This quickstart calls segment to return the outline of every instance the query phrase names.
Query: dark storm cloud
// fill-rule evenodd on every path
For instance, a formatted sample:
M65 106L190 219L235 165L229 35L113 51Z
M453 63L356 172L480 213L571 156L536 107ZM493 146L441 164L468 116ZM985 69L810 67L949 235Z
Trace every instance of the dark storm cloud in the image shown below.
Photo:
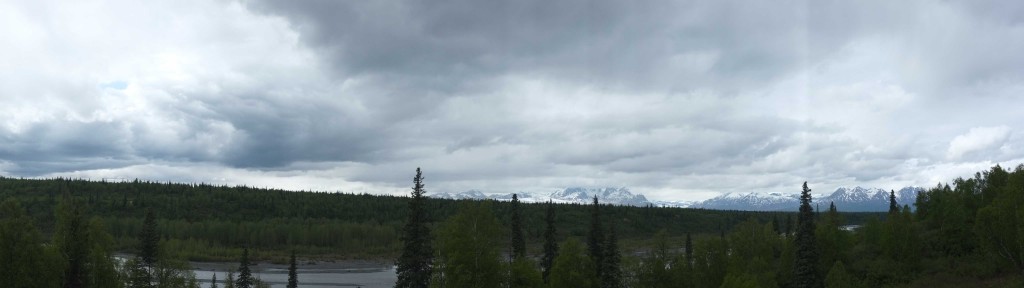
M252 3L256 10L287 17L295 28L302 32L302 39L332 57L334 66L344 75L371 75L382 77L381 85L415 85L406 92L444 91L454 92L486 85L491 78L515 73L537 73L570 81L636 90L681 91L704 87L735 90L737 85L755 85L778 77L804 63L810 39L808 34L807 3L790 3L783 10L768 2L731 1L711 2L531 1L451 1L431 2L409 1L313 1L286 3L269 1Z
M0 133L0 159L20 163L15 169L8 171L20 175L37 175L59 170L85 170L114 167L118 167L138 162L130 156L129 146L115 139L124 139L125 129L120 123L81 123L70 121L64 122L57 121L25 127L21 133Z

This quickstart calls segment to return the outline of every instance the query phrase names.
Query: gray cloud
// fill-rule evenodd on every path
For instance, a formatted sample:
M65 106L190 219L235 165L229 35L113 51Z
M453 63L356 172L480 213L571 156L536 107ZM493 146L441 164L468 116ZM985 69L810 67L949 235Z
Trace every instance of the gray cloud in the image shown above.
M505 2L457 1L329 1L156 2L145 5L115 1L76 5L73 10L25 3L0 4L0 45L0 116L0 172L20 176L130 177L224 183L259 183L287 188L394 193L404 190L414 167L425 167L432 190L481 189L490 192L545 191L570 185L629 186L656 199L695 199L721 192L795 190L805 179L818 187L841 185L925 185L995 163L1014 164L1022 159L1021 118L1013 108L1023 104L1024 30L1019 29L1024 5L1012 1L938 2L930 1L868 2L670 1L631 3L613 1Z

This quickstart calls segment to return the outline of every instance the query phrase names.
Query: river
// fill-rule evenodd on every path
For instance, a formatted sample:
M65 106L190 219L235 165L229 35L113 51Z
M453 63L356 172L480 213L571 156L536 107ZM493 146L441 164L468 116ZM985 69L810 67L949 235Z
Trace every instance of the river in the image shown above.
M297 268L299 287L325 288L330 287L349 287L378 288L393 287L397 277L393 265L383 263L364 261L339 261L301 264ZM218 281L218 287L223 287L227 277L227 271L236 271L239 263L222 263L192 262L193 271L203 287L210 287L211 279L215 273ZM286 287L288 276L287 265L261 263L250 267L254 277L258 278L276 288Z

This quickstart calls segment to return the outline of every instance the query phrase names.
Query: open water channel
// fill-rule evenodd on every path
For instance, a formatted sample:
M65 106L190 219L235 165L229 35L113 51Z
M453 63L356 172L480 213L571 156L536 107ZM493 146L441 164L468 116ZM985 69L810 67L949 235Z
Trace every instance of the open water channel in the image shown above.
M334 262L298 265L297 270L300 287L326 288L331 287L351 287L378 288L393 287L396 277L394 266L388 264L357 261ZM193 270L202 287L210 287L211 279L215 273L218 280L218 287L224 287L228 271L235 271L239 263L214 263L192 262ZM286 287L288 276L287 265L261 263L251 267L254 276L275 288Z

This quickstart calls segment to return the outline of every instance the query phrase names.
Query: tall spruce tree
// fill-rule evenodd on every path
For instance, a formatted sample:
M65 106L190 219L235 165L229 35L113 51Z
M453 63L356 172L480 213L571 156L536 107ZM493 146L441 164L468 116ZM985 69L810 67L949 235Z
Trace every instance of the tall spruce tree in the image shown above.
M594 264L595 270L595 275L599 280L602 276L603 260L605 254L603 244L605 240L601 222L600 205L596 196L593 199L591 221L591 225L587 241L589 255Z
M148 209L144 219L142 228L138 237L139 245L138 250L139 256L146 267L151 270L156 264L158 257L160 236L157 231L155 216L152 209Z
M287 288L298 288L297 274L297 270L296 257L294 249L291 254L289 267L288 272L288 281Z
M692 265L694 256L693 253L693 244L691 236L691 233L688 232L686 235L685 245L684 248L686 263L688 265Z
M557 232L555 225L555 208L553 203L549 200L546 211L545 222L546 227L544 233L544 253L541 260L542 274L544 282L548 283L549 276L551 271L553 262L558 253Z
M785 224L785 235L788 237L792 234L793 230L793 219L792 215L787 215L787 216Z
M795 243L797 249L794 269L795 274L794 281L795 287L800 288L817 288L821 287L821 283L819 279L817 270L818 258L815 237L814 211L810 204L812 202L811 189L809 189L806 182L804 182L800 199L801 203L799 210L797 221L797 227Z
M893 215L901 213L900 212L900 207L897 202L896 199L894 190L891 190L889 198L889 213Z
M406 288L420 288L429 286L432 272L433 253L430 232L427 226L427 214L424 207L424 189L423 178L420 168L417 167L412 194L409 204L409 216L400 239L403 243L403 251L397 262L397 279L395 287Z
M238 276L235 282L235 288L254 288L255 280L252 275L249 265L250 265L248 257L248 248L244 248L242 256L238 270Z
M620 267L621 261L621 256L619 253L615 226L611 224L604 249L605 255L603 259L603 263L604 267L602 268L601 285L602 288L618 288L623 287L623 278L622 271Z
M513 194L511 205L512 210L511 221L511 232L512 258L519 258L525 256L525 243L522 228L520 209L520 203L517 194Z

